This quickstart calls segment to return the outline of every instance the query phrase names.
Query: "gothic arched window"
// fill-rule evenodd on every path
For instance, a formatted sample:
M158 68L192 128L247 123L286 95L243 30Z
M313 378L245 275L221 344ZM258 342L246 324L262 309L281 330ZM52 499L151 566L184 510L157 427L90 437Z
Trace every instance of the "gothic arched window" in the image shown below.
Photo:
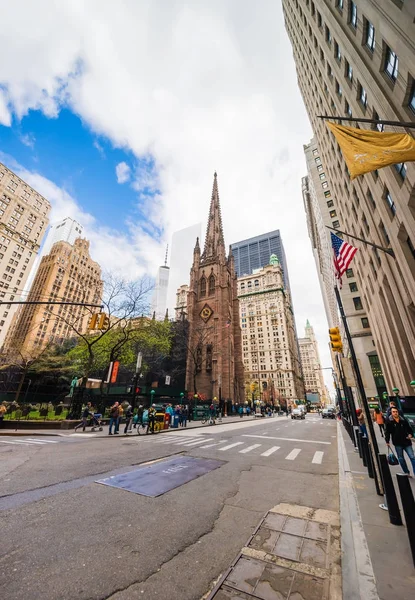
M213 295L215 291L215 278L213 274L211 274L209 278L208 285L208 291L209 295Z
M208 344L206 350L206 371L208 372L212 371L212 345L210 344Z
M203 275L200 281L200 297L202 297L206 296L206 279Z

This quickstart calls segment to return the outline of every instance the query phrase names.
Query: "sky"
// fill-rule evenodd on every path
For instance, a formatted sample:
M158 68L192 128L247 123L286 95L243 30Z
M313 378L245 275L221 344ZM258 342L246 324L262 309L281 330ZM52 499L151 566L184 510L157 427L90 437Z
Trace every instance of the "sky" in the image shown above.
M52 204L51 223L69 215L84 225L84 233L91 241L91 255L104 268L132 278L154 273L164 261L165 248L173 232L207 219L214 171L217 171L226 244L280 228L287 258L298 332L301 337L308 317L318 337L322 366L331 366L326 319L306 225L301 192L301 177L307 174L302 146L310 141L312 133L297 84L291 48L284 26L281 4L275 0L261 0L260 8L250 0L118 0L115 6L112 0L13 0L0 0L2 19L1 46L8 49L0 54L0 160L46 197ZM325 380L330 383L329 371L325 371Z

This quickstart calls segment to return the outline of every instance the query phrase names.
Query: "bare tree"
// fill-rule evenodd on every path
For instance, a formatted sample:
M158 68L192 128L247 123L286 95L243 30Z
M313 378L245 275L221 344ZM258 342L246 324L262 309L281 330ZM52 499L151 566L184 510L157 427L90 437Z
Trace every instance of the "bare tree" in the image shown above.
M204 365L208 371L212 369L212 364L213 346L209 343L212 341L213 333L213 326L209 326L205 324L191 329L192 336L187 336L186 343L187 359L190 364L193 382L194 394L197 394L197 376L202 370ZM205 352L203 351L205 347Z

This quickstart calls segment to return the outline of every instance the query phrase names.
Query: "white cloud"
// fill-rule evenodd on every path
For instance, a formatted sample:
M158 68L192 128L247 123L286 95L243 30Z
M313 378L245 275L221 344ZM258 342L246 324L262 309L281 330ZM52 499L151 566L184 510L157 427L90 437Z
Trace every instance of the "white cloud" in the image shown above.
M8 107L8 102L7 97L3 90L1 88L0 90L0 124L6 126L10 126L11 124L11 115L10 111Z
M101 156L102 158L106 158L105 151L103 147L99 142L98 140L94 140L93 145L97 150Z
M117 182L120 184L126 183L130 180L131 172L129 165L128 166L126 162L121 162L116 165L116 172Z
M10 118L10 106L18 117L35 108L54 118L63 103L75 111L98 136L107 136L115 146L133 151L140 166L140 159L150 160L138 174L121 170L121 181L130 174L133 187L138 191L138 211L149 219L146 225L129 224L128 234L134 241L133 247L117 242L118 264L132 270L162 264L165 244L173 231L206 219L214 169L218 174L226 241L232 242L276 228L281 230L288 262L297 322L300 334L307 318L316 326L324 366L331 364L326 342L326 324L302 205L301 178L306 172L302 145L308 142L312 134L297 85L292 53L285 31L280 3L273 0L261 0L261 11L249 0L203 0L118 1L116 12L111 0L64 0L52 4L47 0L15 0L2 15L3 46L8 48L8 59L0 64L0 80L7 93L0 91L0 123ZM107 236L114 234L106 229L93 242L106 261L111 261ZM15 22L19 22L19 36L14 35ZM159 191L154 200L147 192ZM158 238L159 229L164 227L164 235Z
M25 134L21 134L20 137L20 141L26 146L32 149L34 148L36 140L33 134L32 133L29 133Z

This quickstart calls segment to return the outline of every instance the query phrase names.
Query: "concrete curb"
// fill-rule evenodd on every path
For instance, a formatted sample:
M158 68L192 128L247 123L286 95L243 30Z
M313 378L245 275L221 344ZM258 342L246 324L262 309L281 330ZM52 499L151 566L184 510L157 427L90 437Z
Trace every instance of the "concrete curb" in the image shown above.
M338 442L339 484L340 506L341 536L342 564L343 596L344 600L352 599L373 600L379 600L374 573L360 512L352 475L340 424L337 422Z

